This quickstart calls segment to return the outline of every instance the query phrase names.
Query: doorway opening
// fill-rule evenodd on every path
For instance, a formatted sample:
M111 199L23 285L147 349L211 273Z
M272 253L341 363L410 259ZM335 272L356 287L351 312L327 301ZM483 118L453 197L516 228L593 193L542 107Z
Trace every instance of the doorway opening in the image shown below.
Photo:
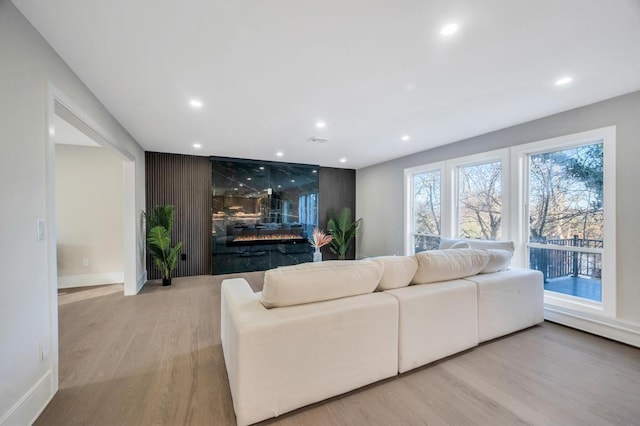
M139 223L136 212L135 156L122 147L89 116L63 93L50 84L46 120L48 134L46 148L47 184L47 209L48 237L47 247L50 315L50 348L53 392L58 391L59 379L58 289L60 284L64 287L103 284L107 281L124 283L121 287L125 295L136 295L145 280L137 276L139 249L136 236ZM101 170L112 177L119 175L111 185L103 180L96 192L110 188L109 202L101 204L111 210L99 213L91 210L91 200L87 200L86 195L91 193L91 188L82 189L83 185L96 185L96 179L84 179L90 182L77 182L81 175L63 177L69 184L64 187L65 194L59 193L56 185L58 160L57 155L64 151L64 162L83 161L109 166ZM75 206L66 206L62 220L66 224L60 228L61 245L58 244L58 196L74 201ZM106 226L105 221L111 221L111 230L117 234L105 239L103 234L101 238L95 230L101 226ZM100 171L88 172L86 165L82 165L86 174L96 176ZM78 217L71 217L79 211L85 211L79 215L85 223L80 225ZM110 245L107 256L100 245ZM74 230L74 220L82 232ZM82 243L74 245L73 240L79 238ZM92 215L96 223L91 228ZM107 195L99 192L98 197Z

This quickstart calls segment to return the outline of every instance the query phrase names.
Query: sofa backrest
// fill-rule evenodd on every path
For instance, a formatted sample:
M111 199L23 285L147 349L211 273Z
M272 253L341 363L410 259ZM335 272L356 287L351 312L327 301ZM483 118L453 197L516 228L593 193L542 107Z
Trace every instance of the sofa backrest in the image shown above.
M265 273L263 290L260 301L267 308L281 307L323 301L373 292L380 281L383 271L383 265L370 260L362 260L352 261L346 260L344 261L330 261L307 263L291 266L281 267L270 270Z

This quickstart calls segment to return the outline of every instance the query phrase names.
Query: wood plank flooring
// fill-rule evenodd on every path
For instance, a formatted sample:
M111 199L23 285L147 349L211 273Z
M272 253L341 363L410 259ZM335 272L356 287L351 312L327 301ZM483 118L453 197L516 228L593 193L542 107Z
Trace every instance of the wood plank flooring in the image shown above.
M203 276L176 279L170 288L149 282L138 297L123 297L121 285L105 286L65 291L59 295L60 363L60 390L37 421L36 425L235 425L235 420L220 340L220 285L222 277ZM640 425L640 349L635 348L550 323L545 324L496 340L430 365L264 422L276 425ZM242 274L256 291L261 290L263 273Z

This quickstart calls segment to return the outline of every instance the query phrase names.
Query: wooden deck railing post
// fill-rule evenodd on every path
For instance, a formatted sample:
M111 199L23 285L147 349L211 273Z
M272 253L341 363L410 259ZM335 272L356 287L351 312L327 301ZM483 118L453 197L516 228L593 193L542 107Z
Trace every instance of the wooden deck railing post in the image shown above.
M579 253L574 251L573 254L573 277L576 278L578 277L578 257ZM574 235L573 238L573 246L576 247L578 246L578 235Z

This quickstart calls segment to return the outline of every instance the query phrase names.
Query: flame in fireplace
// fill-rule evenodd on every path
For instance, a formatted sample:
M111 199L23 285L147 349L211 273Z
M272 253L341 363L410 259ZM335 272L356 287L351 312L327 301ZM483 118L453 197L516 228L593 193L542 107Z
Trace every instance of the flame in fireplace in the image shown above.
M266 234L264 235L243 235L235 237L233 241L235 242L258 241L285 240L286 239L303 239L303 237L298 234Z

